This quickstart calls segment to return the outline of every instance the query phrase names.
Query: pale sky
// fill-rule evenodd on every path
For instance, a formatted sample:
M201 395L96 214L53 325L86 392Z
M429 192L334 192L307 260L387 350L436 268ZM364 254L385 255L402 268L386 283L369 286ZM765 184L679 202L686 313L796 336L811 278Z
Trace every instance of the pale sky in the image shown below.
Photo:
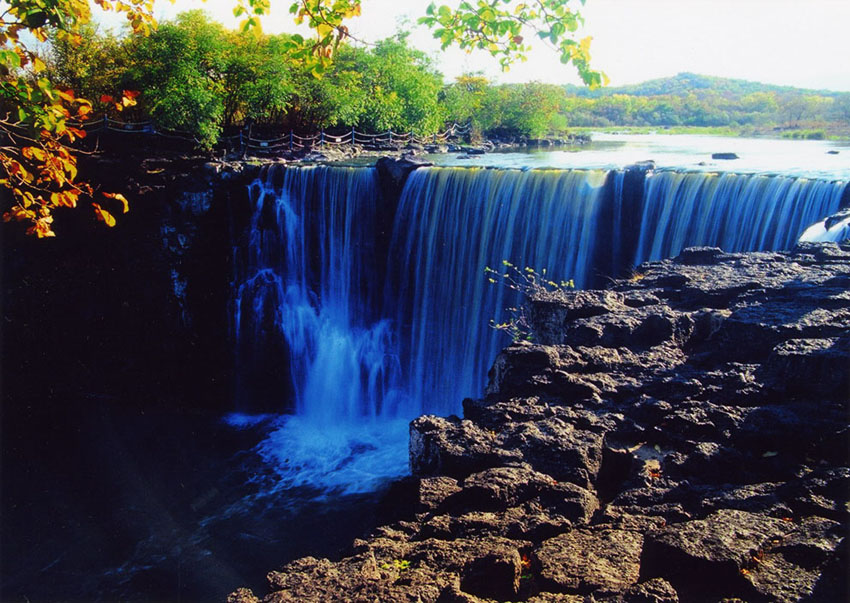
M808 88L850 91L850 0L587 0L583 11L586 21L583 35L592 35L593 66L606 72L614 86L635 83L684 71ZM538 81L553 83L580 83L572 67L561 65L555 52L544 47L535 50L527 63L515 65L509 73L502 73L495 59L484 53L466 54L456 50L442 51L426 29L416 25L416 18L424 14L428 0L362 0L363 14L348 24L354 36L371 41L391 35L405 19L413 30L412 43L435 57L438 68L450 79L465 71L482 71L496 81L511 82ZM235 26L237 20L232 15L233 2L226 0L178 0L173 4L160 0L155 11L161 20L191 8L202 8L227 26ZM272 14L264 18L263 27L269 33L293 30L288 0L272 0ZM458 0L442 0L450 5Z

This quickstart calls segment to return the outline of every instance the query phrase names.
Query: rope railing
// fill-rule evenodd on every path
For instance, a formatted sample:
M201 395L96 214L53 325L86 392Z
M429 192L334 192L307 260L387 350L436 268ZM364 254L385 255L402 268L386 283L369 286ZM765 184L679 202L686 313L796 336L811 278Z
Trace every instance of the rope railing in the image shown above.
M221 137L218 142L228 147L236 147L243 152L250 150L269 152L288 150L292 151L325 146L337 147L346 145L403 144L415 143L422 145L445 143L451 138L468 134L472 128L470 123L462 125L453 123L445 132L419 136L412 131L406 132L397 132L390 130L380 133L372 133L362 132L353 127L343 134L329 134L323 129L316 133L302 136L290 130L288 134L266 139L253 137L241 131L237 134ZM88 134L104 131L137 134L145 134L197 143L197 138L188 131L161 127L151 120L135 122L126 122L104 116L100 118L83 122L77 121L68 121L68 125L83 130Z

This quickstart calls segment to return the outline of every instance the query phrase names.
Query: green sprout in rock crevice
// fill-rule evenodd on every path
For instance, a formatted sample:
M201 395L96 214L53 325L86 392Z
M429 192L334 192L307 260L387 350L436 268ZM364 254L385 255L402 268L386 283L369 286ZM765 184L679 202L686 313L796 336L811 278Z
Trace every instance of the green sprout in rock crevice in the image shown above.
M495 329L503 331L509 334L514 342L523 341L532 342L534 338L529 308L527 302L546 294L548 295L562 293L575 288L574 280L563 281L554 281L548 277L546 269L537 270L527 266L523 270L507 260L502 260L503 271L498 271L486 265L484 270L490 284L499 284L522 294L524 302L517 307L508 307L509 318L503 322L497 322L491 319L490 326Z

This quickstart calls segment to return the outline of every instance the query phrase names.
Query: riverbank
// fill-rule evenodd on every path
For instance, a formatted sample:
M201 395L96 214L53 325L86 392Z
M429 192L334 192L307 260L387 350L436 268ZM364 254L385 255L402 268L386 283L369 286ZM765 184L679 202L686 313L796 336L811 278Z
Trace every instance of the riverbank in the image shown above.
M631 279L614 281L606 290L551 294L531 301L534 344L512 344L495 360L485 398L464 400L464 418L424 416L411 423L410 454L412 477L395 485L387 502L398 520L353 543L347 555L337 561L306 557L269 574L270 594L263 601L584 601L686 601L734 598L751 601L847 600L848 458L848 364L850 360L850 245L807 244L787 253L727 254L712 248L687 249L676 259L642 264ZM243 589L230 596L230 602L258 602L255 594Z
M694 135L732 137L778 139L850 141L850 128L839 128L832 124L803 127L775 126L633 126L581 127L571 128L571 132L576 135L586 135L591 136L595 133L631 135L644 135L648 134L669 135Z

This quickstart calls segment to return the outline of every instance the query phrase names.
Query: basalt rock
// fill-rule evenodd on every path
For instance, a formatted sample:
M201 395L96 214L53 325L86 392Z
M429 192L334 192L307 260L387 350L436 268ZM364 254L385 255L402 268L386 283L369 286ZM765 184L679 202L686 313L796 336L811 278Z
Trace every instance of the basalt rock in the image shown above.
M411 155L405 155L400 158L385 156L379 158L376 163L376 167L381 177L381 184L384 189L383 192L387 198L398 198L410 173L418 168L434 165L429 162Z
M678 601L847 601L847 535L850 516L850 459L848 455L848 406L850 402L850 245L804 244L788 253L727 254L716 248L687 249L676 259L643 264L629 280L615 281L606 291L552 292L529 300L534 342L510 345L495 360L485 398L464 400L464 417L419 417L410 426L411 477L403 483L408 515L355 544L351 555L337 562L303 558L270 575L271 593L263 601L589 601L672 603ZM234 601L256 601L252 593L242 590L232 595Z

